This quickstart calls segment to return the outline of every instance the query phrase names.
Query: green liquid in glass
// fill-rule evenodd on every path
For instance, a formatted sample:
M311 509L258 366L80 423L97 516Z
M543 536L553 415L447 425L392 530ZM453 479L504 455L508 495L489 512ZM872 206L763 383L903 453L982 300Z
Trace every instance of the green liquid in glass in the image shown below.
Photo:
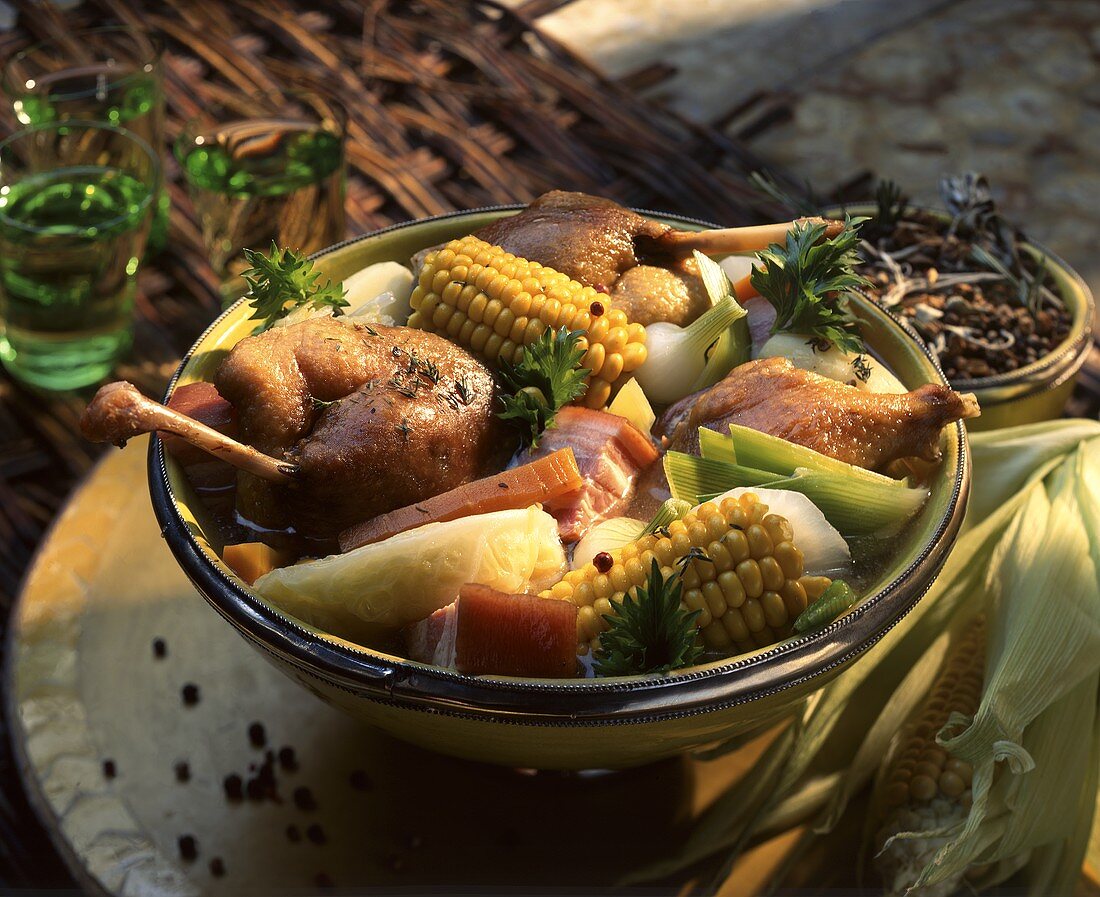
M233 277L246 267L242 257L243 248L267 249L271 241L309 253L344 238L344 183L342 138L318 127L315 123L281 119L269 119L227 124L217 133L196 139L179 152L179 160L188 181L192 200L199 217L212 266L219 276L230 281L226 288L227 299L234 295Z
M164 104L158 75L100 63L37 76L34 90L14 97L13 104L18 118L24 125L35 126L66 120L103 122L127 129L145 141L159 155L163 141ZM152 255L166 244L171 203L168 191L162 188L158 197L148 248Z
M14 373L27 382L53 389L77 388L104 378L129 343L136 272L149 230L149 186L119 169L83 166L44 171L0 189L0 351L0 356Z

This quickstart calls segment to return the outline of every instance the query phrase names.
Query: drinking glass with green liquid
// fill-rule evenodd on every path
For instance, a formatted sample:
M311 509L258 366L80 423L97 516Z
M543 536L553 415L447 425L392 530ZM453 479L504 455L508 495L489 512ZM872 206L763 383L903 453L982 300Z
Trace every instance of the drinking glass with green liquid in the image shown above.
M159 153L164 145L165 101L163 83L163 44L157 35L124 26L109 26L74 31L59 39L36 44L10 58L3 68L2 86L20 123L30 127L67 120L101 122L123 128L136 135ZM167 189L160 190L150 238L150 251L158 251L166 241L170 204Z
M125 130L98 123L67 121L21 131L0 143L0 360L15 377L30 384L51 389L74 389L97 382L109 374L118 358L130 346L136 276L150 229L154 202L160 186L160 166L156 155L146 142Z
M205 109L202 115L187 124L175 147L201 227L210 262L223 283L223 292L228 300L243 292L245 284L238 274L249 267L242 254L245 248L267 248L271 243L309 253L343 239L345 175L344 158L345 114L335 101L312 92L287 92L282 94L242 97Z

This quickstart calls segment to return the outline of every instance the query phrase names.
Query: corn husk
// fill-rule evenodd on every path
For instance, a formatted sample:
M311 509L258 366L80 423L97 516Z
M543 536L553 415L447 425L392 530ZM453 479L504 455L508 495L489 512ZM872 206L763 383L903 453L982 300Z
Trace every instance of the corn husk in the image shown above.
M675 853L631 877L634 882L667 877L704 861L720 858L713 884L720 884L743 847L794 818L815 819L815 830L825 833L836 824L852 799L874 776L895 735L922 702L927 685L953 641L977 612L986 612L990 630L985 691L975 719L952 718L939 737L946 748L974 764L973 806L960 825L934 834L946 839L908 883L923 889L955 883L976 863L987 867L978 885L992 885L1013 875L1028 894L1068 894L1079 873L1095 806L1100 750L1098 699L1100 684L1100 422L1060 421L979 434L973 437L974 490L966 527L935 586L908 616L843 675L810 698L789 734L739 783L714 803ZM749 801L762 787L771 791L766 799ZM930 839L929 832L896 837Z

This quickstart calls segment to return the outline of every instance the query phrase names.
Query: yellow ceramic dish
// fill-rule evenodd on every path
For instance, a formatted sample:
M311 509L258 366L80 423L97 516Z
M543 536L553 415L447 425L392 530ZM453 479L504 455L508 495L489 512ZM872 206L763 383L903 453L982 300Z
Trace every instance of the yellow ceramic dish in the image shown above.
M154 507L167 541L181 567L213 607L256 649L315 695L400 738L459 757L520 767L566 769L630 767L744 733L788 715L799 701L837 675L903 617L924 594L951 550L962 519L969 487L969 464L964 429L952 424L943 435L944 458L931 485L930 499L899 543L896 555L855 609L823 630L751 654L703 665L673 675L589 680L544 680L466 676L364 648L316 630L266 604L219 560L216 530L180 468L153 441L149 472ZM368 264L389 260L405 262L420 249L469 233L511 210L494 208L400 225L336 246L315 255L318 269L341 280ZM869 301L859 300L852 309L862 321L868 343L910 388L925 382L943 382L939 368L910 330ZM255 328L241 302L218 318L185 358L170 388L211 377L226 351ZM704 227L702 223L654 215L683 227Z

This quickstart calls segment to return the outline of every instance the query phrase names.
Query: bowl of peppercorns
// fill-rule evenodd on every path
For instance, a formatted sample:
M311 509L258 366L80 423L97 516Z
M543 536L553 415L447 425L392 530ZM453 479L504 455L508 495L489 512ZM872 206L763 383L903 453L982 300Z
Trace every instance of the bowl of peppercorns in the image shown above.
M1067 264L1005 220L996 209L986 179L973 173L941 180L942 210L913 205L893 182L879 182L874 203L845 206L844 213L870 217L863 225L861 274L869 280L868 291L876 301L912 326L931 348L953 389L977 394L983 416L967 424L971 430L986 430L1059 417L1090 349L1094 302L1087 285Z

